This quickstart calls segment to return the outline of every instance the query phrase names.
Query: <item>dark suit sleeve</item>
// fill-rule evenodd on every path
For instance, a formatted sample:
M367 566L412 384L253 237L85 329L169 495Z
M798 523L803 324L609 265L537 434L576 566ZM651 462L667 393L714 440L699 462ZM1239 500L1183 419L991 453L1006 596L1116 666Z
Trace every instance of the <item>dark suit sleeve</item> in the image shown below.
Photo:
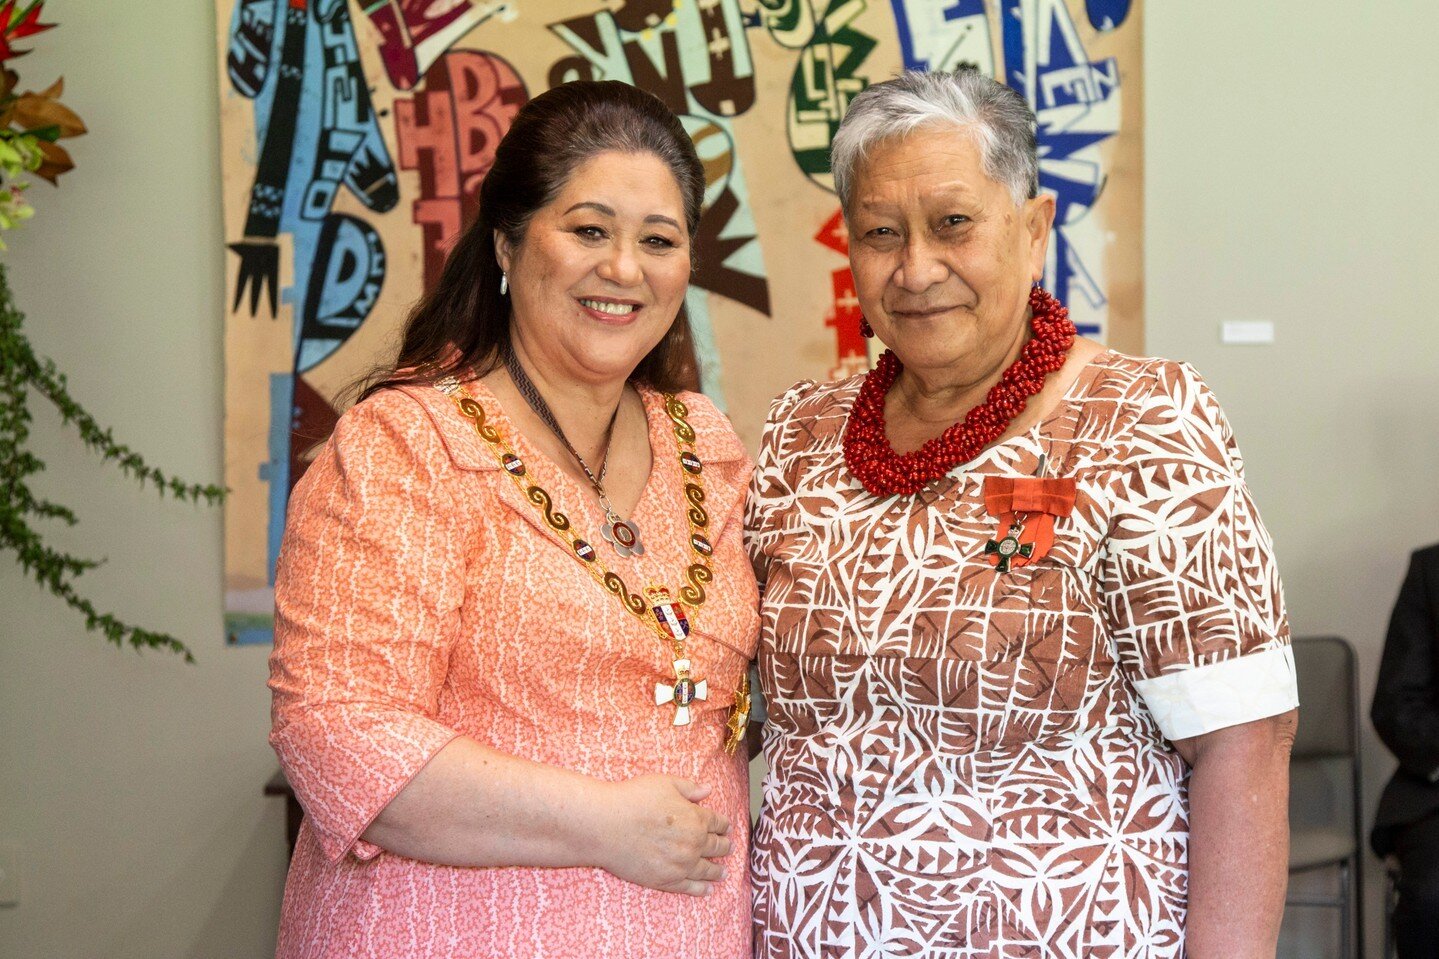
M1408 772L1428 780L1439 770L1439 690L1436 686L1435 662L1439 641L1433 609L1439 598L1432 594L1426 573L1433 563L1439 562L1439 550L1431 549L1415 552L1392 615L1381 662L1371 716L1378 734Z

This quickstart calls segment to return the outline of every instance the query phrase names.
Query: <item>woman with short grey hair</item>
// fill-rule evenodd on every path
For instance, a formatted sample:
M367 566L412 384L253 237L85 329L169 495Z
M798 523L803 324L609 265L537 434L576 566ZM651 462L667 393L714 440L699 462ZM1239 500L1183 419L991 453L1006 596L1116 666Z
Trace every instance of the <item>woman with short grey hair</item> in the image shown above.
M1241 457L1222 409L1194 369L1168 360L1125 356L1078 336L1064 306L1041 288L1056 201L1040 191L1032 111L1019 94L976 72L903 75L856 96L834 140L832 166L845 217L864 331L889 347L871 373L833 384L799 383L773 404L747 509L747 545L764 588L759 671L767 704L765 800L753 842L757 959L884 956L1245 959L1274 956L1286 875L1288 760L1298 706L1287 618L1270 542L1247 489Z

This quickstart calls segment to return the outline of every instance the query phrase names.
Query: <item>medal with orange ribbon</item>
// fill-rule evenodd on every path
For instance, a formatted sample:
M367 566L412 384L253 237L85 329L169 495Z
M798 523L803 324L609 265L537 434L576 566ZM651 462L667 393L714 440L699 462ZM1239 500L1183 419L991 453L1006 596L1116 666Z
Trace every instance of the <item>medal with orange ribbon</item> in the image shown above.
M1001 574L1025 566L1046 556L1054 543L1054 522L1057 517L1068 517L1072 512L1078 495L1074 478L1044 478L1047 456L1042 456L1035 476L1025 477L986 476L982 493L986 513L998 519L997 535L985 542L984 555Z

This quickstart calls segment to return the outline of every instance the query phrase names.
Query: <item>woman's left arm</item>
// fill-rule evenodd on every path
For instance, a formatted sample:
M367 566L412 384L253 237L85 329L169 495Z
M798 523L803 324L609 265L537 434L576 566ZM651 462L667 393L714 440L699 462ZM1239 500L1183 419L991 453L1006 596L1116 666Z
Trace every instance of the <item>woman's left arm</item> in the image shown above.
M1159 731L1189 764L1188 907L1184 934L1190 959L1274 959L1287 879L1289 761L1296 725L1298 699L1287 617L1272 545L1245 482L1243 461L1224 411L1197 373L1183 364L1160 362L1154 366L1154 389L1144 400L1118 484L1113 489L1115 509L1104 551L1102 582L1108 620L1123 666Z
M1173 746L1190 765L1189 903L1186 927L1186 944L1188 959L1274 959L1287 880L1289 760L1297 722L1297 709L1286 713L1174 741Z

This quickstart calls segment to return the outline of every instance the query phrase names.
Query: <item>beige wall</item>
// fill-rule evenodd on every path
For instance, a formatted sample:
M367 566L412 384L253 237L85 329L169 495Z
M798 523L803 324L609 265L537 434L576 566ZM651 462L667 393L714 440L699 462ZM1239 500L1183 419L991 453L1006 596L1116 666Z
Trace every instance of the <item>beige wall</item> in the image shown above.
M117 651L84 631L75 615L23 577L7 553L0 563L0 843L22 844L24 897L19 908L0 909L0 957L7 959L248 959L272 954L284 863L282 811L259 791L275 764L264 738L268 723L264 649L225 650L220 630L220 512L159 500L98 463L37 399L34 445L50 465L37 489L76 508L83 522L75 531L52 525L52 541L110 561L84 578L90 596L129 619L174 632L195 648L200 664L191 668L170 657ZM189 0L148 0L143 4L50 0L44 19L62 24L16 64L26 87L39 90L63 73L69 103L92 131L72 145L79 167L56 189L38 183L31 194L39 212L3 253L35 344L67 370L76 396L158 466L210 482L221 476L221 289L213 5Z
M1149 351L1191 360L1206 376L1231 414L1260 507L1276 542L1295 634L1338 633L1358 646L1366 712L1385 626L1411 548L1439 540L1439 324L1424 306L1439 290L1439 272L1433 268L1439 205L1434 169L1439 71L1432 49L1439 32L1439 6L1425 0L1285 0L1275 3L1222 0L1203 4L1152 3L1147 6L1146 70L1147 340ZM1217 326L1224 319L1269 319L1276 324L1276 344L1270 347L1221 346ZM1392 762L1365 719L1369 789L1366 817ZM1371 867L1371 919L1379 917L1379 877ZM1325 952L1296 946L1295 954L1319 959ZM1377 955L1378 921L1370 929Z
M1439 377L1439 328L1420 309L1439 281L1431 264L1439 196L1429 177L1439 67L1428 49L1439 32L1439 8L1421 0L1352 3L1226 0L1207 4L1150 3L1146 15L1149 350L1194 361L1225 401L1246 453L1253 485L1279 549L1296 631L1341 633L1360 646L1367 700L1384 624L1409 548L1439 539L1439 431L1433 404ZM158 501L101 466L39 406L35 444L52 466L38 488L80 510L80 531L53 530L54 540L111 559L85 579L91 595L129 618L176 632L197 648L199 666L114 651L80 629L76 618L0 559L0 842L24 846L22 906L0 910L0 955L8 959L262 957L271 950L283 864L281 810L258 793L274 762L265 742L264 651L220 646L220 514ZM51 0L47 16L63 25L18 65L31 88L64 73L70 102L94 131L73 148L81 167L57 190L34 188L39 214L5 254L35 342L69 371L76 394L158 464L202 480L220 476L221 278L213 11L194 0L151 0L142 6ZM1274 347L1219 346L1221 319L1272 319L1277 328ZM1390 761L1371 740L1370 802Z

